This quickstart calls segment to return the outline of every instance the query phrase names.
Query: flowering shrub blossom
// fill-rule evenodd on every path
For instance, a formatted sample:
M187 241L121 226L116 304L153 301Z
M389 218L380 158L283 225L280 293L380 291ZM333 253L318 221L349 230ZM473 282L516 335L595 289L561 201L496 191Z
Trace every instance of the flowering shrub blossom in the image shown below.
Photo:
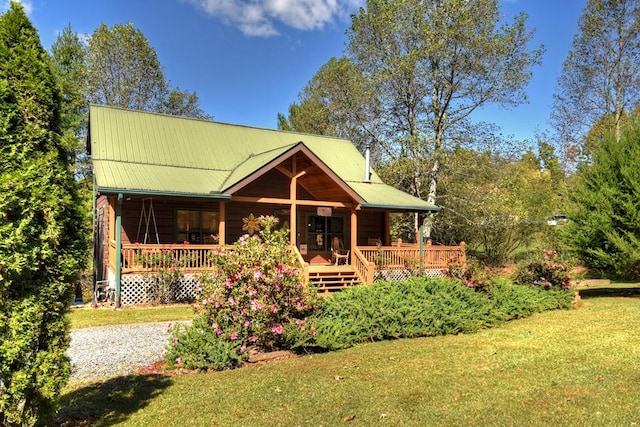
M568 266L560 261L558 252L554 250L542 249L542 259L535 260L527 263L519 267L515 273L514 282L520 285L527 285L540 287L546 289L571 289L569 270Z
M464 264L463 264L458 256L453 255L448 258L448 268L443 271L446 277L455 279L461 282L468 287L480 291L488 292L490 289L492 278L492 273L490 268L486 266L482 267L476 262L469 260Z
M303 283L303 277L298 268L295 252L288 242L288 229L276 229L278 218L260 216L257 220L260 230L257 234L243 236L229 249L220 249L212 252L212 261L215 267L215 272L202 275L196 288L198 296L193 306L200 325L206 323L210 332L202 332L225 344L218 346L225 351L239 352L238 360L246 356L247 348L258 347L267 350L288 348L295 335L302 333L311 333L311 328L306 328L308 317L315 312L319 299L315 291ZM185 366L190 358L173 348L166 357L170 362L180 355Z

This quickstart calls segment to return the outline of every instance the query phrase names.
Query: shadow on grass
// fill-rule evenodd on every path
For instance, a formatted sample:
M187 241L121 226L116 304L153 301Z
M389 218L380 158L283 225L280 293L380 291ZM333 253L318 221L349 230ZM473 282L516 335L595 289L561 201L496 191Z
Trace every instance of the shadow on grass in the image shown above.
M109 426L124 421L132 414L148 405L150 401L159 395L173 383L172 377L154 374L152 375L133 375L113 378L101 383L93 384L75 389L63 394L60 401L60 408L54 420L54 425L67 427L84 426Z
M582 299L605 297L640 297L640 285L636 283L632 284L626 284L614 286L606 286L591 288L584 288L579 290L579 293Z

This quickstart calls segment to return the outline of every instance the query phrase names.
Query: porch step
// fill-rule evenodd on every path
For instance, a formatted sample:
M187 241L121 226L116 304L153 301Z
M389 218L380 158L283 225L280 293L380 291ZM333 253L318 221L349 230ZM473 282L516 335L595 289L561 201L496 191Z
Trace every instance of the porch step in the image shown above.
M342 265L338 266L330 265L315 265L311 264L309 268L309 282L316 287L319 293L326 295L332 292L339 291L347 287L361 283L357 273L353 267L349 265Z

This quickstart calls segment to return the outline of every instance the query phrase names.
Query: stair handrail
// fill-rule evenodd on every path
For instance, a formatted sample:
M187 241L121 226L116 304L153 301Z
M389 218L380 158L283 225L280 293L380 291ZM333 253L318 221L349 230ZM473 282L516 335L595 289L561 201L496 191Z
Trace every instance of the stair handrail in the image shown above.
M360 250L359 247L353 247L352 254L352 263L360 279L363 284L372 284L374 280L375 263L367 260L364 255Z
M309 283L309 265L304 259L299 251L298 247L294 245L292 245L293 251L298 264L298 266L302 272L303 276L303 284L306 284L305 285Z

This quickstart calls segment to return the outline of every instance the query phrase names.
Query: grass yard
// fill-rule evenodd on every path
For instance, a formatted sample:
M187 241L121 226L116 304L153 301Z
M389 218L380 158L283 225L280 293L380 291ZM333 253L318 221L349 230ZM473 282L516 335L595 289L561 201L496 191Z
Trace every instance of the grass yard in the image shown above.
M191 305L173 305L169 306L134 307L117 310L106 307L93 308L89 306L77 307L72 308L67 316L70 321L72 329L77 329L100 326L152 322L164 322L178 320L185 320L193 318L193 310Z
M342 425L443 426L475 425L484 426L549 426L632 426L640 423L640 289L621 285L602 289L583 290L582 306L574 310L547 312L475 334L371 343L342 351L264 363L230 371L172 376L144 375L115 378L104 383L82 386L64 391L59 421L64 425L187 426L330 426Z

